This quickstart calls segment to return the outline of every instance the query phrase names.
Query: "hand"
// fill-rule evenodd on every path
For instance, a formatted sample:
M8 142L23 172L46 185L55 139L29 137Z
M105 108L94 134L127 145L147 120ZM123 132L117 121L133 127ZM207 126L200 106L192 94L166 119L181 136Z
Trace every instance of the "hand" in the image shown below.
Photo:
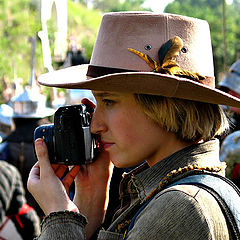
M88 165L82 166L75 180L75 191L74 202L78 208L81 213L88 219L88 223L86 227L86 231L87 239L89 239L92 235L101 225L103 223L108 203L108 197L110 181L112 174L113 170L113 166L109 160L109 156L107 152L101 152L97 159L94 163Z
M86 165L81 166L80 170L78 174L75 179L75 191L74 202L82 212L88 216L95 205L98 205L98 207L101 207L102 211L106 210L108 202L108 190L113 169L113 165L110 161L109 156L107 152L103 151L99 155L97 159L94 163Z
M68 194L69 188L80 168L80 166L74 166L64 178L62 181L60 179L63 175L67 167L58 165L51 166L48 156L47 146L44 142L44 140L39 138L35 141L35 145L38 161L33 167L30 172L28 182L27 184L29 192L32 194L46 215L52 212L68 210L71 211L79 212L77 206L69 199Z
M82 165L78 174L75 180L75 196L74 201L80 209L83 208L83 212L87 208L93 206L88 202L96 202L96 198L93 197L93 194L100 195L104 195L104 198L106 198L106 191L112 174L113 168L113 164L110 162L109 155L106 151L100 149L100 153L97 159L94 163L86 165ZM95 104L88 99L82 99L82 103L89 107L93 109L95 108Z
M93 163L88 165L81 166L80 170L75 180L75 191L74 202L78 207L81 213L82 213L86 216L88 220L88 224L86 230L88 238L101 224L103 222L108 203L108 195L111 176L112 176L113 166L109 158L109 154L105 151L102 150L98 156L97 160ZM87 99L83 99L82 103L91 108L95 108L95 104Z

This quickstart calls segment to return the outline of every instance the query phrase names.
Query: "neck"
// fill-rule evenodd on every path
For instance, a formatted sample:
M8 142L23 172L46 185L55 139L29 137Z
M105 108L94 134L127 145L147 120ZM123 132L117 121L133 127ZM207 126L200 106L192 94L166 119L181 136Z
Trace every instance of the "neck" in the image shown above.
M147 159L147 162L150 167L151 167L163 159L164 159L168 157L178 151L184 148L194 144L196 144L199 142L193 143L186 142L178 139L177 138L175 134L171 133L167 139L160 147L157 153Z

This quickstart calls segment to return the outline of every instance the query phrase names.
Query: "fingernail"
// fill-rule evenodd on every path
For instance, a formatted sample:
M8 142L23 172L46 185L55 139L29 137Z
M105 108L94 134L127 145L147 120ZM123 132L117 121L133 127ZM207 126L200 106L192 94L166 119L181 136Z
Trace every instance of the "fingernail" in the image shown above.
M42 146L43 144L43 139L39 138L37 140L36 138L35 144L39 146Z

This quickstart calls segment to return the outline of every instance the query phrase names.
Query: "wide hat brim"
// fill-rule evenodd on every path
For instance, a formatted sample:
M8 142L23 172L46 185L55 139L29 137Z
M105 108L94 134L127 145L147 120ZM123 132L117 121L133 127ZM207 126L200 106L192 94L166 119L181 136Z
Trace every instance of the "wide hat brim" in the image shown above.
M209 103L216 104L240 107L240 100L218 89L210 87L201 83L188 79L170 75L151 72L129 72L110 74L94 78L88 78L87 75L88 65L79 65L43 74L38 79L39 83L46 86L71 89L88 89L98 91L105 91L147 94L178 98Z
M147 12L116 12L104 14L95 43L89 66L85 65L76 66L45 74L39 77L39 83L48 86L67 88L87 89L99 91L106 91L136 93L148 94L179 98L210 103L240 107L240 100L214 88L215 87L211 37L208 23L206 21L173 14L162 13L162 14ZM203 77L204 81L198 81L199 79L195 77L188 79L189 73L197 74ZM173 66L178 68L178 72L171 72Z

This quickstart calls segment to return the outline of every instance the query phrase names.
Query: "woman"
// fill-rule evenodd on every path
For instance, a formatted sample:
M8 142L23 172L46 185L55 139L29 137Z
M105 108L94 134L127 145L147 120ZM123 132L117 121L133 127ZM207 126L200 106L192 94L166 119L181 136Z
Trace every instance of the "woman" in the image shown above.
M35 145L39 162L33 168L28 181L28 188L40 205L47 216L42 225L42 232L39 239L90 239L98 231L98 239L231 239L231 233L227 226L227 222L217 201L210 193L201 187L187 184L170 186L177 179L186 177L189 173L206 172L224 174L224 165L218 160L219 142L214 137L223 133L228 127L226 119L218 104L240 106L239 100L214 88L214 82L210 34L208 25L205 21L171 14L127 13L110 13L104 15L89 66L80 66L58 71L40 76L39 82L44 85L71 88L85 88L93 90L97 103L91 124L91 131L100 136L103 149L94 163L84 166L74 166L64 180L60 181L66 167L62 166L50 166L46 146L42 139L37 139ZM112 224L105 230L99 230L103 221L107 206L109 185L112 169L111 163L120 168L132 167L143 162L140 166L124 176L120 186L121 207L115 214ZM75 178L76 190L74 201L70 200L67 194L69 187ZM94 107L92 103L85 99L82 103Z

